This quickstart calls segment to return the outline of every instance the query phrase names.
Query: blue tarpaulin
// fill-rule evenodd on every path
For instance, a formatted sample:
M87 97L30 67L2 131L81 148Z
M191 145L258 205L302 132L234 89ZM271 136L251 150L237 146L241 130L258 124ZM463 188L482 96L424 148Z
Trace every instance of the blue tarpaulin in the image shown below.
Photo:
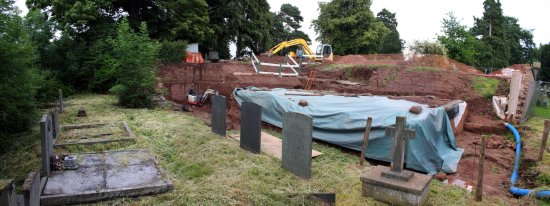
M283 115L287 112L298 112L311 116L313 120L313 138L319 140L357 151L361 150L367 117L371 116L373 120L369 138L369 142L366 152L366 157L377 160L391 162L392 154L393 137L385 136L385 127L395 125L396 116L407 116L407 127L416 130L416 137L408 142L405 160L407 169L408 168L432 174L442 171L448 173L456 173L457 165L463 152L462 148L457 148L450 121L443 107L435 108L429 108L428 106L404 100L395 100L379 96L365 96L351 97L330 95L314 96L303 91L281 89L277 88L265 91L252 87L245 89L238 89L234 91L235 98L240 106L243 102L250 101L262 106L262 120L278 127L282 127ZM413 114L408 111L413 106L419 106L423 108L421 114ZM297 104L302 99L307 101L308 105L303 107Z

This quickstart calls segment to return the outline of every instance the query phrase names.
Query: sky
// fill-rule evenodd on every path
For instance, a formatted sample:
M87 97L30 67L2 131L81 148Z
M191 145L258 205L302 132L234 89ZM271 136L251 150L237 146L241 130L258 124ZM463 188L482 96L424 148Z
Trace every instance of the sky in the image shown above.
M396 14L400 36L409 44L416 40L434 40L441 31L442 19L446 17L448 12L454 12L455 16L462 20L462 23L470 27L473 26L473 16L481 17L483 13L483 0L374 0L370 10L376 15L383 7ZM515 17L519 20L519 25L525 29L533 29L534 41L537 45L543 43L543 44L550 43L550 27L547 20L550 20L550 0L501 0L502 8L505 15ZM273 12L278 11L282 3L289 3L299 8L304 18L301 30L307 33L313 41L317 36L314 30L310 27L312 19L316 19L319 13L318 8L318 2L328 0L267 0L270 5L270 10ZM25 0L16 0L16 5L22 10L24 15L28 10L25 6ZM320 43L313 42L314 46Z

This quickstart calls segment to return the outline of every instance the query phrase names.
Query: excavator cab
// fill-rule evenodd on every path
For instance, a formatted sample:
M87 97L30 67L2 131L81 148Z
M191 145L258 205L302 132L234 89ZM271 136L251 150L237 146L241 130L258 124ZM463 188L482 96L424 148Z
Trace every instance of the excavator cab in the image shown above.
M322 56L322 58L320 57L316 57L315 61L321 61L324 59L328 59L331 61L333 61L333 54L331 45L327 44L321 44L323 45L318 45L316 51L316 55L318 56Z

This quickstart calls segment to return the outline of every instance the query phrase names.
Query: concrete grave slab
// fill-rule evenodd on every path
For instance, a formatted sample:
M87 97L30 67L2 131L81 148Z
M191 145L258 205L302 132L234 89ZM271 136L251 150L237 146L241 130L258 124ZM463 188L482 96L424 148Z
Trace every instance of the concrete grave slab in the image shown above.
M261 126L262 122L261 117L262 107L255 103L251 102L243 102L241 108L241 124L240 135L241 139L240 143L240 147L244 149L257 154L260 153L261 147Z
M363 196L372 197L380 201L386 202L391 205L424 205L428 197L429 192L428 187L432 177L424 174L416 173L407 181L403 181L395 178L388 178L380 175L381 173L390 171L390 168L382 166L375 166L365 172L361 177Z
M59 119L59 114L56 109L52 110L51 109L50 113L49 113L52 119L53 129L53 137L54 139L58 137L59 137L60 133L61 133Z
M282 159L282 141L281 139L264 132L261 132L261 152L274 157L278 159ZM312 150L312 158L314 158L323 154L323 153L320 152L315 150ZM229 137L238 141L240 141L240 136L238 135L229 135Z
M162 193L170 191L173 187L171 182L162 176L162 171L158 166L154 157L142 150L126 150L122 151L112 151L100 153L95 153L75 154L80 167L76 170L53 171L45 184L41 199L41 205L53 205L76 204L94 202L122 197L132 197Z
M291 171L298 176L304 178L308 179L311 177L312 141L312 117L300 113L290 112L286 112L283 118L283 124L282 128L283 132L282 149L282 167Z
M212 105L211 124L212 132L217 134L221 136L226 136L226 131L227 125L226 126L227 107L226 109L227 104L227 100L225 96L218 95L214 95L213 97L212 95Z
M136 138L133 132L129 127L126 122L118 122L114 123L96 123L90 124L68 125L63 125L60 130L61 130L61 135L55 141L54 147L64 147L74 145L84 145L105 144L115 142L135 142Z
M14 180L12 179L0 179L0 205L5 206L16 206L17 204L17 198Z

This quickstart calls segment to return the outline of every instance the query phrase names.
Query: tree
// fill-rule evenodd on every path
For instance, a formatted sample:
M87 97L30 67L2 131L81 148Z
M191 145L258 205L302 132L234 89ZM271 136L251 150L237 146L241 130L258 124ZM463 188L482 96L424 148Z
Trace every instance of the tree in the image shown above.
M431 42L426 40L424 41L420 41L416 40L411 46L410 44L410 50L414 52L416 54L433 54L438 55L447 56L447 50L443 45L438 42Z
M35 79L35 71L32 66L32 62L35 57L29 36L23 25L23 20L19 15L19 11L14 5L14 0L0 0L0 63L1 67L0 72L0 134L19 132L28 129L36 119L36 107L34 98L36 89L33 79Z
M539 76L540 80L550 82L550 42L549 44L541 45L539 49L540 51L541 71Z
M364 53L375 53L378 49L379 45L384 37L389 33L389 29L385 27L383 23L376 19L370 9L371 4L371 0L335 0L328 2L320 2L319 7L320 13L317 19L312 22L315 30L320 36L316 39L323 43L331 43L335 53L340 55Z
M477 58L480 53L479 49L483 46L481 41L475 38L473 34L470 32L466 26L461 24L460 20L457 19L452 12L448 14L447 18L443 19L443 34L438 36L437 38L440 43L445 46L448 51L448 57L457 61L470 65L476 66L478 65Z
M118 96L118 102L121 106L136 108L153 107L152 96L155 92L155 78L154 65L158 56L159 49L159 45L150 39L148 35L146 23L142 23L139 33L135 33L130 27L126 17L118 25L117 33L116 37L107 41L112 45L113 53L113 57L106 59L106 65L111 66L108 69L112 70L117 79L117 84L110 90Z
M384 8L377 15L377 19L382 22L385 26L390 32L383 38L379 48L378 53L401 53L404 43L402 39L400 39L400 35L397 29L398 24L396 18L396 14L391 12Z

